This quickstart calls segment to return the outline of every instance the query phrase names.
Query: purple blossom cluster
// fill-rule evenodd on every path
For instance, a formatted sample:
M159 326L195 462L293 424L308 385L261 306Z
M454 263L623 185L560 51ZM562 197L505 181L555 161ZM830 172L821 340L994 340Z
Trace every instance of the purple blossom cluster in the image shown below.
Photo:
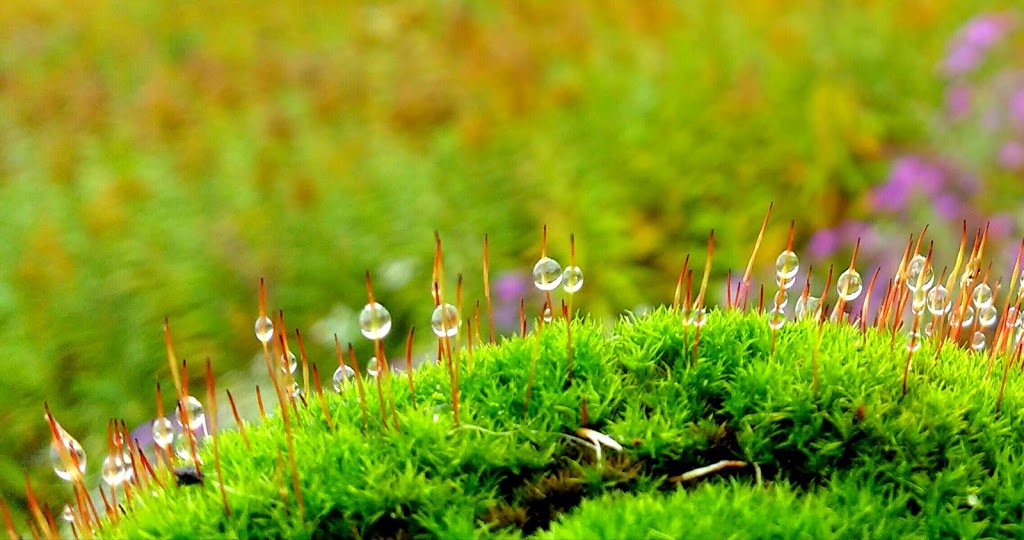
M896 230L914 229L925 223L932 224L930 237L937 240L936 249L943 253L955 249L959 241L961 223L965 221L972 227L988 226L991 245L1004 252L996 256L996 265L1014 259L1017 245L1006 241L1019 238L1022 224L1010 214L1006 198L995 194L997 184L1001 194L1017 185L1006 180L1024 180L1024 63L1020 63L1024 55L1024 26L1016 10L981 14L967 21L951 39L939 68L945 89L945 103L934 119L937 128L931 141L916 150L901 152L893 157L884 181L866 194L863 204L873 215L870 221L845 220L833 227L816 231L807 248L810 262L822 261L849 251L857 239L861 239L861 257L858 264L871 271L880 266L883 275L891 275L903 253L908 238L892 234Z

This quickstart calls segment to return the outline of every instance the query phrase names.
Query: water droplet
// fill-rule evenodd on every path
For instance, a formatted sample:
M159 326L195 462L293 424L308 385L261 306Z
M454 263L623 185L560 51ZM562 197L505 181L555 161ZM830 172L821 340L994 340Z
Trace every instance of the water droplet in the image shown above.
M986 345L986 337L984 333L980 332L974 332L971 342L971 348L976 351L980 351L984 349Z
M65 504L61 514L61 518L68 523L72 523L74 520L74 514L72 509L69 504Z
M998 317L998 311L996 307L990 304L979 309L978 312L978 316L979 324L984 327L990 327L995 324Z
M544 322L549 323L552 321L552 312L550 308L551 307L545 307L542 317L544 321Z
M533 271L533 277L535 286L542 291L549 291L558 287L562 280L562 266L555 260L548 257L542 257L535 265Z
M107 455L104 459L101 466L101 474L105 483L112 487L119 485L127 480L125 460L130 464L130 454L125 454L121 455Z
M303 397L304 395L302 388L297 382L293 382L291 389L291 397L297 400Z
M848 269L839 276L837 283L837 291L840 298L849 303L859 297L863 289L863 283L860 273L853 269Z
M929 337L933 336L932 335L934 330L934 326L933 322L929 322L925 325L924 330L924 334Z
M994 299L991 288L985 283L980 283L974 290L972 294L972 300L975 306L976 307L981 308L992 304Z
M183 436L178 438L173 446L175 453L180 459L185 460L191 463L192 459L191 445L187 436ZM197 450L197 457L198 455L198 448Z
M455 306L446 303L438 307L433 311L431 321L433 332L439 337L448 337L455 336L458 332L461 322L457 308Z
M769 326L773 329L778 329L785 325L786 317L784 311L777 307L772 309L769 313Z
M912 292L912 301L911 306L914 313L919 315L923 313L927 305L927 293L925 289L921 288Z
M333 380L334 390L339 393L342 391L342 387L349 379L355 375L354 370L350 367L346 365L345 367L339 366L334 373Z
M690 320L690 324L699 327L703 326L706 322L707 317L705 308L701 307L693 311Z
M907 287L912 291L917 291L919 281L920 287L923 291L929 290L934 282L934 270L927 260L925 256L917 255L912 258L906 269L907 274L906 283Z
M949 311L951 303L950 299L950 295L948 291L944 286L940 284L933 288L927 293L928 309L934 317L938 317L944 315Z
M584 278L582 270L577 266L569 266L565 268L562 277L562 285L564 290L568 293L572 294L580 290L583 284Z
M820 302L819 298L812 296L807 296L806 299L802 296L797 301L795 307L795 314L798 319L812 318L820 306Z
M273 336L274 332L274 327L272 321L265 316L261 316L256 320L254 328L256 337L263 343L269 343Z
M451 407L447 404L439 404L433 408L433 414L432 418L434 422L438 422L440 418L440 415L445 413L451 410Z
M968 305L964 311L963 321L959 321L959 313L956 311L951 311L948 320L951 325L955 325L959 322L962 327L967 327L973 324L974 320L974 309Z
M1020 327L1021 323L1018 312L1017 308L1013 307L1009 307L1005 318L1004 323L1007 327Z
M190 395L185 397L184 406L187 412L189 423L187 427L194 431L205 425L205 415L203 407L199 400ZM181 408L176 408L176 417L178 424L184 428L186 427L181 416Z
M392 317L388 309L379 303L375 302L372 304L367 304L360 313L358 319L361 333L368 339L373 340L384 339L388 334L392 326Z
M787 307L789 298L788 293L784 290L780 290L775 294L773 299L775 304L776 308L781 310Z
M86 469L87 457L85 452L81 445L61 428L61 433L62 441L59 443L52 441L50 447L50 457L55 473L62 479L66 481L70 481L84 473ZM61 455L60 446L62 443L67 450L69 455L72 459L77 461L78 470L77 475L73 468L69 470L66 466Z
M908 334L907 343L907 347L908 351L913 352L917 351L921 347L922 340L918 332L910 331Z
M381 370L378 361L376 357L371 357L367 365L367 374L372 377L376 377Z
M791 251L787 250L780 253L776 260L776 275L779 280L792 280L797 274L799 267L799 260L797 255Z
M974 494L970 494L967 498L967 502L966 500L968 506L973 507L977 506L980 502L978 496Z
M285 359L285 355L282 355L281 360L281 368L280 368L282 372L292 374L296 371L298 364L296 360L296 355L289 350L287 353L287 360Z
M165 449L170 446L173 442L175 435L171 421L167 418L158 418L153 422L152 431L154 443Z

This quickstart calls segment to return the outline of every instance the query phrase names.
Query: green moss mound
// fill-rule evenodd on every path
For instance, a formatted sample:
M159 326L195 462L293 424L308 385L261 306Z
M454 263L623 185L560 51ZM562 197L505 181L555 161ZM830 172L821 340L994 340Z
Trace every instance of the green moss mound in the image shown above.
M391 379L401 431L382 425L375 386L367 385L369 425L364 433L356 387L326 396L336 429L329 429L315 398L299 408L293 435L304 511L291 487L284 430L276 417L247 429L253 448L247 448L236 431L218 435L230 516L225 517L209 444L204 450L206 484L171 488L137 499L118 525L107 524L100 536L114 538L174 538L197 537L288 538L530 537L557 538L854 537L1021 536L1024 506L1020 367L1012 367L1000 411L996 405L1005 359L967 352L948 343L939 352L928 342L915 353L906 397L901 390L906 351L903 337L871 330L865 337L851 326L826 323L818 356L818 390L812 384L818 325L808 322L786 324L773 339L764 316L733 311L712 311L701 330L697 357L691 356L695 327L684 327L669 309L658 309L646 317L622 319L611 332L587 318L572 322L573 360L572 383L567 383L566 323L557 321L529 334L475 349L471 368L465 351L461 356L461 424L454 425L445 363L424 366L415 372L415 406L404 374ZM587 425L618 440L624 450L605 449L599 462L594 448L571 438L582 424L581 402L586 400ZM750 463L683 483L673 477L725 459ZM525 415L524 400L531 363L536 361L535 382Z

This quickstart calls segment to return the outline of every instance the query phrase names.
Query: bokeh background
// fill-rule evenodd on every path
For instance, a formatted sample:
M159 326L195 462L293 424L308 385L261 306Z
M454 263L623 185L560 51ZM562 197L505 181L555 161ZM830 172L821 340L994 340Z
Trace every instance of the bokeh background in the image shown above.
M769 202L776 208L757 264L766 278L794 219L797 249L806 265L846 264L855 238L862 237L861 273L894 266L910 233L929 223L938 258L953 258L962 219L973 228L990 222L995 274L1008 273L1024 226L1024 14L1011 3L976 0L690 1L672 0L571 2L474 0L266 3L12 0L0 3L0 451L0 491L24 524L24 474L28 472L43 500L57 506L68 494L49 467L43 401L90 453L90 481L96 482L109 417L140 425L155 416L154 384L170 385L161 332L163 317L170 317L178 352L198 366L210 356L224 385L250 396L262 363L253 368L257 280L268 279L271 307L284 309L290 325L304 330L312 360L332 372L331 334L360 344L354 318L364 301L363 271L374 274L379 297L396 316L392 355L400 354L405 330L428 325L434 230L442 234L449 291L457 271L465 274L467 307L480 297L483 234L490 234L492 275L502 331L513 329L520 296L538 308L526 275L539 254L542 223L550 229L549 253L565 262L569 233L575 233L586 280L576 305L601 318L669 300L686 253L701 265L709 229L718 237L712 297L724 291L726 269L742 270Z

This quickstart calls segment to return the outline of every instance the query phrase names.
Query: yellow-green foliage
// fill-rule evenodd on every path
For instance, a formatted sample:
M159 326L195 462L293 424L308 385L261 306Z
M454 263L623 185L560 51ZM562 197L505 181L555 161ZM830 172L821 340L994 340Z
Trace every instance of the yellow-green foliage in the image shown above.
M710 312L691 368L694 327L684 327L672 310L659 309L647 317L622 319L610 335L590 320L573 322L575 353L572 385L567 384L565 324L559 320L529 335L476 349L472 372L463 353L461 425L453 425L445 363L427 365L416 372L416 408L403 379L392 379L401 432L385 427L374 413L364 433L354 386L327 397L336 430L329 430L318 406L300 407L294 441L305 511L300 515L283 456L288 446L277 418L249 428L253 450L246 449L236 432L219 434L230 517L225 517L207 443L205 486L181 486L143 497L117 526L106 524L102 538L235 537L471 537L497 535L558 538L769 537L865 537L1020 536L1024 472L1018 457L1023 448L1022 379L1015 364L1000 413L995 410L1000 378L986 376L988 358L947 344L938 356L929 343L917 351L906 397L900 389L906 350L886 332L870 331L864 338L852 327L825 322L818 393L812 390L811 358L819 327L811 321L787 324L778 333L774 354L766 317L734 311ZM599 462L593 448L570 438L581 425L580 402L586 399L589 426L621 442L622 452L605 449ZM673 477L723 459L748 461L748 466L678 484ZM529 366L538 360L529 411L522 410ZM369 411L377 411L377 398L370 392Z

